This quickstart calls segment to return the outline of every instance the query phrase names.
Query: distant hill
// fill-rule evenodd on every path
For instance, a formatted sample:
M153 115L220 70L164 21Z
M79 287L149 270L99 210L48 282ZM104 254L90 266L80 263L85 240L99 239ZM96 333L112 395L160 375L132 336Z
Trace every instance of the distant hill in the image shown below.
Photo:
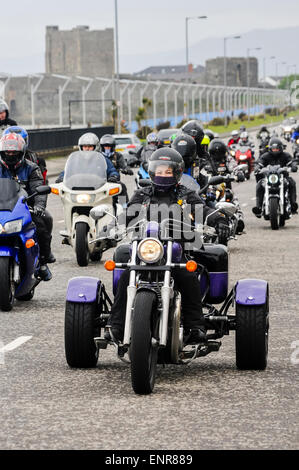
M299 57L297 53L297 46L299 42L299 26L290 28L254 30L245 33L236 25L231 35L240 35L243 37L238 40L231 40L227 42L227 55L230 57L241 57L247 55L247 48L262 47L262 51L252 51L250 55L258 57L260 61L260 76L263 76L263 57L268 57L274 56L277 58L273 61L267 60L267 75L275 75L275 62L283 62L292 65L297 63L299 74ZM170 65L174 64L179 65L185 63L185 49L183 44L182 49L169 51L161 51L161 53L137 55L122 55L120 58L120 65L121 73L129 73L138 72L148 67L158 65ZM207 59L223 56L223 37L211 37L191 46L189 50L191 63L204 65ZM279 68L279 75L286 75L286 67L281 65ZM295 69L290 69L290 74ZM248 27L244 21L244 26Z

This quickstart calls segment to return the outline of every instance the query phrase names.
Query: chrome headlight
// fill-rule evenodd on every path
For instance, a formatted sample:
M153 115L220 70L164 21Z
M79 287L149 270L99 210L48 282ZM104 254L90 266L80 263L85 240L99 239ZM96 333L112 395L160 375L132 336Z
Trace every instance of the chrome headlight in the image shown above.
M240 161L244 161L247 160L247 156L245 155L241 155L240 157Z
M164 249L162 244L159 240L155 239L147 238L140 243L138 247L138 256L140 260L146 263L156 263L162 259L164 254Z
M278 175L274 174L270 174L268 179L269 183L274 185L278 183L279 182L279 178Z
M19 220L16 220L8 222L3 226L0 223L0 234L4 233L8 234L17 233L22 231L22 219L17 219Z
M85 194L72 194L71 197L72 201L79 204L92 204L95 200L95 195Z

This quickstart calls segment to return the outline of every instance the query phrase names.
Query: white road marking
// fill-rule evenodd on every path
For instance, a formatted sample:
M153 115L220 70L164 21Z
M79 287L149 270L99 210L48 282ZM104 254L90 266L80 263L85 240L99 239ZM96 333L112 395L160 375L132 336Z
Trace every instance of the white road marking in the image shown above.
M64 223L64 219L57 222L59 223L60 224Z
M243 203L242 206L243 208L244 206L244 208L248 206L248 204L247 203Z
M256 199L256 197L251 198L252 201L255 201Z
M2 353L6 352L11 351L17 348L31 339L32 339L32 336L22 336L20 337L8 344L0 348L0 352Z

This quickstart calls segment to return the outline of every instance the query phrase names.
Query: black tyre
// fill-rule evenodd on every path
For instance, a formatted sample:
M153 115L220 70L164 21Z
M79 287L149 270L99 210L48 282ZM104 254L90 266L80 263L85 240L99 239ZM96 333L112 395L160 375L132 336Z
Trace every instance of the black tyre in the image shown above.
M278 230L279 228L279 214L278 216L279 203L277 198L272 198L269 200L269 204L270 220L272 230Z
M88 228L89 228L87 224L83 222L78 222L76 225L76 252L77 262L79 266L87 266L89 262L88 236L87 238Z
M15 291L13 277L13 259L8 257L0 257L0 309L3 311L11 311L13 307L14 299L14 295Z
M156 299L156 295L152 292L142 291L137 294L134 307L130 350L131 368L131 374L132 386L135 393L143 395L152 393L154 387L158 353L158 347L152 345L153 338L157 338L157 322Z
M103 251L96 251L98 252L91 253L90 256L91 261L101 261L103 253Z
M29 301L33 299L35 291L34 287L29 293L22 296L20 296L16 297L18 301Z
M70 302L66 302L65 317L65 349L66 359L69 366L75 368L92 368L96 366L98 359L98 351L94 342L94 337L99 336L100 333L99 328L96 328L95 323L95 314L96 304L83 304Z
M236 336L235 341L236 349L236 360L237 368L243 370L263 370L267 368L268 346L268 340L269 320L268 305L258 306L246 306L236 305Z

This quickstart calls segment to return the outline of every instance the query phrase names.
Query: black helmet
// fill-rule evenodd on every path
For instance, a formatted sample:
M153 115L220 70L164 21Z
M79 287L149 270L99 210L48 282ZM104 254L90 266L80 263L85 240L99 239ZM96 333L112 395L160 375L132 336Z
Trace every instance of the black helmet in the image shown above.
M182 128L182 132L189 135L194 138L195 141L197 145L200 145L203 139L205 134L203 129L198 120L189 120Z
M175 140L172 145L172 146L182 157L184 161L185 167L186 168L190 168L194 162L196 158L196 145L195 141L192 137L187 134L180 134Z
M299 125L297 125L295 129L295 132L299 133Z
M148 172L151 179L156 188L161 191L166 191L176 186L179 182L182 176L184 168L184 162L182 156L173 148L166 147L157 150L153 152L148 161L149 165L148 168Z
M269 143L269 152L272 154L278 154L282 153L284 149L282 141L278 138L275 137L271 139Z
M268 132L267 126L265 125L261 125L260 128L260 132Z
M116 145L116 142L113 136L109 134L108 134L106 135L105 135L101 138L100 143L101 152L105 153L105 147L110 147L111 151L110 149L109 155L107 152L107 156L109 156L114 153Z
M227 152L227 146L219 139L215 139L210 143L209 148L209 152L212 158L216 160L216 161L220 161L226 158Z

